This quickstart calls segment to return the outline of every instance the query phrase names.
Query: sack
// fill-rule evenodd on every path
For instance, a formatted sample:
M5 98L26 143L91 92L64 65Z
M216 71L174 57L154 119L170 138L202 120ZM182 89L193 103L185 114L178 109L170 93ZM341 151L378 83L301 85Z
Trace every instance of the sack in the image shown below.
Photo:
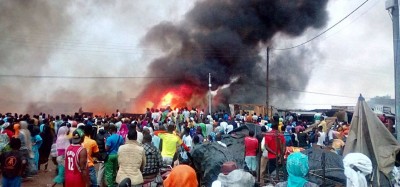
M159 172L154 180L154 182L158 184L162 184L163 183L163 179L160 173Z

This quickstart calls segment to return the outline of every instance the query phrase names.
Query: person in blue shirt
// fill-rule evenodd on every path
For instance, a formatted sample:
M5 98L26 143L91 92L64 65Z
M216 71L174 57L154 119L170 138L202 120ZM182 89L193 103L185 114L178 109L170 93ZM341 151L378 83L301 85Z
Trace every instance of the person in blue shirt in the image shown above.
M117 173L118 163L118 155L117 155L119 147L124 143L124 138L121 136L117 134L117 127L114 125L110 125L109 130L110 136L106 139L106 143L105 148L108 154L108 158L105 162L105 179L108 187L114 187Z

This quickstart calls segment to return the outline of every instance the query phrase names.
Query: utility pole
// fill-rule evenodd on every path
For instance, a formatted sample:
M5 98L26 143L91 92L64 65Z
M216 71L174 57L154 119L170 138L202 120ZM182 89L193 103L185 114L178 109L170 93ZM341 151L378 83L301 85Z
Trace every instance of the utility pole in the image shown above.
M269 48L268 46L266 52L267 50L266 65L266 101L267 115L270 117L272 117L272 110L271 112L271 116L268 114L270 114L269 107L269 84L270 86L269 81Z
M209 93L208 97L209 96L208 101L209 103L208 102L209 108L209 114L211 117L212 113L212 101L211 86L212 86L211 81L211 73L209 73L209 83L208 85L209 89Z
M386 8L386 10L388 10L391 15L392 19L393 31L393 36L394 58L394 67L395 73L394 71L395 81L395 124L396 129L397 141L400 142L400 73L400 59L398 58L400 53L399 44L400 44L399 37L399 7L398 0L387 0L385 4Z

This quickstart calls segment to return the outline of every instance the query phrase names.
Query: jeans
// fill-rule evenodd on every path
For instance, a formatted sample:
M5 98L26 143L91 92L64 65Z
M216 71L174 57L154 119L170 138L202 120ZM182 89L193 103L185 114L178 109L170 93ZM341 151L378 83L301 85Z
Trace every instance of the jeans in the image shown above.
M97 175L97 184L101 187L103 186L104 177L105 165L104 163L99 163L99 167Z
M3 176L2 179L2 186L5 187L20 187L21 185L21 177L18 176L13 178L7 178Z
M110 154L108 157L107 161L105 163L105 179L108 187L113 187L115 186L114 182L115 183L117 173L118 165L118 155L116 154Z
M97 179L96 170L94 166L92 166L88 168L89 170L89 174L91 185L93 187L97 187L98 183L97 185Z
M246 156L245 158L245 162L250 171L256 171L257 166L256 157L257 156Z

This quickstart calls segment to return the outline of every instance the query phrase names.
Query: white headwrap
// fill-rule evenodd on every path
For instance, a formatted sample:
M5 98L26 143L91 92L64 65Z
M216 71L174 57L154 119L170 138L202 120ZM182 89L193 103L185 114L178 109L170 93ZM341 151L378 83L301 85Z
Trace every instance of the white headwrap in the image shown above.
M373 168L371 160L365 155L361 153L350 153L345 156L343 160L344 168L344 173L347 178L347 187L367 187L368 185L365 176L371 173Z

